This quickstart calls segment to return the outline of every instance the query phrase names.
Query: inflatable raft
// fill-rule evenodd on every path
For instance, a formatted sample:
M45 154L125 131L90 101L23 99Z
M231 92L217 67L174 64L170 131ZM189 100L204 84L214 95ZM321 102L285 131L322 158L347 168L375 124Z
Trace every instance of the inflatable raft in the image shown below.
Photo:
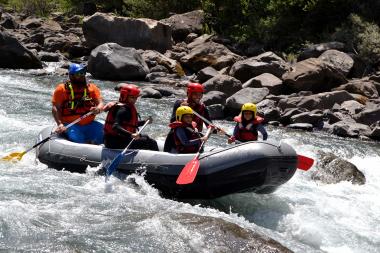
M294 175L297 165L297 155L294 149L286 143L262 142L258 141L244 143L223 148L219 148L202 153L200 157L200 167L196 179L192 184L184 185L176 185L176 179L187 162L194 158L194 154L174 154L163 152L143 150L129 150L119 165L117 172L113 175L123 178L132 173L142 172L147 182L151 184L159 190L163 196L177 198L214 198L234 193L243 192L268 193L274 192L278 187L285 183ZM71 142L61 137L57 137L39 146L37 150L37 156L39 161L54 169L63 169L75 172L85 172L87 166L95 167L102 163L110 163L121 151L106 148L102 146L86 144L79 144ZM52 127L48 127L40 132L38 140L42 140L51 134Z

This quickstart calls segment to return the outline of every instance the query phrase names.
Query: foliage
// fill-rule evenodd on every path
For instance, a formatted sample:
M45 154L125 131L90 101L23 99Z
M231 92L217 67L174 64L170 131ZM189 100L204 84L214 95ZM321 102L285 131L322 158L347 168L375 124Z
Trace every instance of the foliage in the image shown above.
M355 14L349 15L349 17L347 22L342 25L332 37L337 40L345 43L353 51L357 52L358 56L366 62L374 65L380 63L380 29L378 25L374 23L364 21L361 17Z
M51 0L10 0L8 1L3 1L10 7L15 10L19 12L23 12L29 15L47 16L47 15L51 13L51 10L56 9L58 5L57 1Z

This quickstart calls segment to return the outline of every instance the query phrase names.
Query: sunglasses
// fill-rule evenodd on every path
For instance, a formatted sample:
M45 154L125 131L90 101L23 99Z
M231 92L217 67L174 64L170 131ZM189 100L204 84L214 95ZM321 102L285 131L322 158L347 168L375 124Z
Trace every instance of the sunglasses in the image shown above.
M84 77L86 73L86 72L81 71L79 72L78 72L74 74L72 74L72 76L77 77Z

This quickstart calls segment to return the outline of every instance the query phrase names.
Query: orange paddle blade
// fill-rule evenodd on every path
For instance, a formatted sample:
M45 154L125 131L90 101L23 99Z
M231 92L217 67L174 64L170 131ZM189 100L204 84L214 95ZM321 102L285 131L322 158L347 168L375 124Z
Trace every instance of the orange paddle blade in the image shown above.
M312 166L314 162L315 161L311 158L305 156L299 155L298 156L298 161L297 168L305 171L309 170Z
M197 174L200 164L199 159L198 161L197 157L188 162L182 170L176 181L176 183L181 185L184 184L189 184L193 182Z

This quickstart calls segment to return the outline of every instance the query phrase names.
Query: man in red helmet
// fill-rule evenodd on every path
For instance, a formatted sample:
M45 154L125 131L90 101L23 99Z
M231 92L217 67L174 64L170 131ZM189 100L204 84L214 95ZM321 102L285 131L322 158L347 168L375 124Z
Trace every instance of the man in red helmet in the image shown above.
M137 99L140 94L140 90L136 85L130 84L121 84L119 102L112 105L107 105L109 109L104 127L104 143L107 148L120 149L124 149L130 142L133 138L135 140L130 147L132 149L145 149L158 151L157 142L146 135L141 135L137 134L137 128L145 124L146 121L142 121L138 120L138 114L135 105ZM149 122L152 122L151 117Z
M174 122L176 119L176 110L181 106L188 106L190 107L199 114L208 120L211 121L207 107L201 102L202 96L203 98L204 89L201 83L189 83L187 87L187 99L181 99L176 101L173 107L173 110L170 122ZM203 123L205 123L207 127L209 125L201 119L194 115L193 121L197 123L196 127L200 133L203 129Z

